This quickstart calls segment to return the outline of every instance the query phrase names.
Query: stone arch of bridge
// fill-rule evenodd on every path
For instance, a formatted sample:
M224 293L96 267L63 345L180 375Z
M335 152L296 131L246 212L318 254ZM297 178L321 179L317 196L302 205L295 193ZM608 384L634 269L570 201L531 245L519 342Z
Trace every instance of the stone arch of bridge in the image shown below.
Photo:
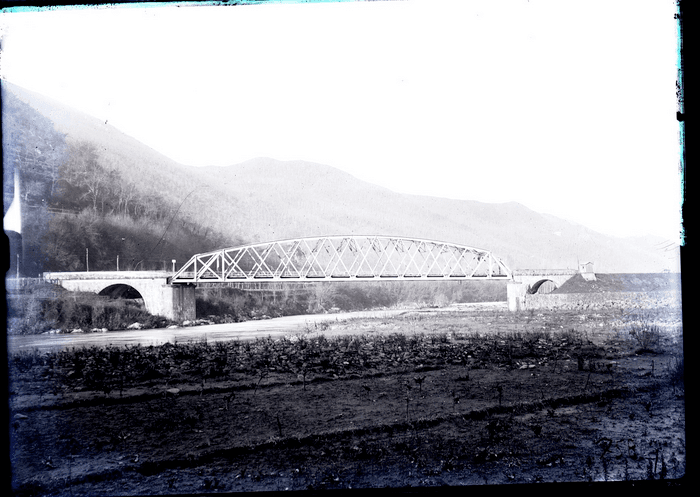
M558 288L557 284L553 280L549 279L541 279L533 284L528 291L529 294L544 293L549 293L554 290Z
M104 281L95 288L97 294L115 296L119 298L141 298L145 310L151 314L165 317L177 321L192 320L196 317L194 285L179 285L173 286L167 284L165 278L153 278L151 279L137 279Z
M60 285L70 291L79 292L88 292L120 298L141 298L146 311L153 315L161 316L176 321L194 320L196 315L196 309L194 285L169 285L167 274L162 272L124 272L66 272L44 273L44 280Z
M97 285L93 287L93 291L99 295L105 296L118 299L140 299L140 303L146 311L152 314L163 314L160 303L161 298L160 283L147 280L132 280L127 282L113 281L115 280L100 282L96 280Z
M128 284L121 283L119 284L113 284L106 287L99 291L97 295L106 296L115 299L144 299L143 295L134 287Z

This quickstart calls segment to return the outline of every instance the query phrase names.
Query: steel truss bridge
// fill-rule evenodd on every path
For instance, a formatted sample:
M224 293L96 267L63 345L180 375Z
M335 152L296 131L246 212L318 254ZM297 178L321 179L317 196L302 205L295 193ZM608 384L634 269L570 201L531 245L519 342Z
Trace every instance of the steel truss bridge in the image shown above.
M283 282L390 280L441 280L512 279L512 272L503 262L486 250L437 241L383 236L328 236L324 237L302 238L240 246L195 255L169 279L171 284L223 283L234 282Z

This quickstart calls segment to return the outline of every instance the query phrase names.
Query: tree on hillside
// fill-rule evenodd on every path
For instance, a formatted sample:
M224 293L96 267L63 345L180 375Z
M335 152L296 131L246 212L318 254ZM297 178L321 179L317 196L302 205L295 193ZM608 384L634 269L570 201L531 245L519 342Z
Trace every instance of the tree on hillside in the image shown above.
M86 142L79 142L70 144L69 155L69 159L66 165L65 173L65 179L74 186L78 187L84 192L82 197L87 199L91 202L93 211L97 211L98 203L102 206L102 210L104 210L104 202L109 192L109 186L114 183L114 173L100 165L100 159L97 148L93 144Z
M76 216L71 216L57 215L51 220L49 228L43 239L42 250L47 259L46 270L53 271L76 271L85 269L84 262L82 257L85 252L85 241L81 233L81 224L82 220L79 221Z
M116 213L128 216L130 215L131 202L135 200L137 196L136 186L135 183L123 181L116 182L117 205L115 207Z
M139 203L139 195L137 185L135 182L128 180L128 174L125 173L123 166L125 162L107 153L101 160L101 164L109 176L109 182L102 202L109 205L109 213L118 215L127 216L136 215L136 210ZM105 212L103 205L102 211Z

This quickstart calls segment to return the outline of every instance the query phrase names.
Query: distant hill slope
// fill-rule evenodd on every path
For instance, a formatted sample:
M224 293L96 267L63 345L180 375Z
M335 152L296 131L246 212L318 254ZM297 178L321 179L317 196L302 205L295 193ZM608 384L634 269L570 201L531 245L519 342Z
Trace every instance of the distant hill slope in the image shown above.
M359 180L348 174L331 167L299 161L282 162L267 158L257 158L234 166L204 168L212 184L216 183L247 215L236 219L240 231L252 240L268 240L334 234L381 234L441 240L491 250L512 268L576 268L578 261L594 261L596 271L660 271L665 267L661 253L648 246L606 236L579 225L548 215L539 214L516 202L494 204L401 194Z
M190 227L197 235L233 244L310 236L345 234L377 234L432 239L473 246L491 251L512 268L576 268L577 261L593 261L597 272L661 272L667 264L663 254L651 244L606 236L565 220L535 212L515 202L496 204L401 194L359 180L333 167L301 161L283 162L268 158L259 158L226 167L195 168L178 164L107 124L38 95L9 84L2 84L15 95L52 121L57 131L66 135L66 143L92 143L100 150L102 161L118 172L123 181L131 181L142 199L153 198L175 215L176 223Z

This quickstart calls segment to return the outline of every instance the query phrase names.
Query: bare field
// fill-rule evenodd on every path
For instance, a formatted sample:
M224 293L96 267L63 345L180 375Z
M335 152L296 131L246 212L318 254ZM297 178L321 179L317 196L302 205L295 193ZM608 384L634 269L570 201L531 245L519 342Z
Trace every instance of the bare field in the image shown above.
M209 344L201 342L150 347L102 347L52 353L22 353L10 357L10 395L13 486L21 495L125 495L361 488L449 486L547 482L678 480L685 475L685 417L681 315L670 312L528 312L486 311L413 311L387 318L335 320L309 325L304 332L283 338Z

